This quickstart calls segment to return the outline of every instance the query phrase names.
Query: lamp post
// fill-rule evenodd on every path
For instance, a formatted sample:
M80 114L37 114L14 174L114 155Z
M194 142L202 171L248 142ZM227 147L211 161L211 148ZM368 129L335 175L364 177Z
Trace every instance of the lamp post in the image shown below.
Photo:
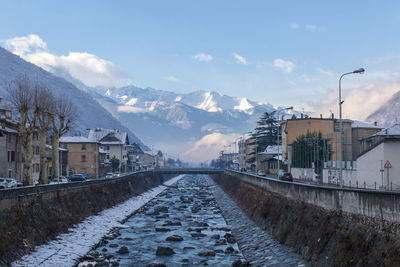
M342 112L342 105L344 101L342 101L341 94L341 81L343 77L350 74L354 74L359 73L357 74L362 74L365 72L364 68L360 68L351 72L345 73L340 76L339 83L339 113L340 141L339 152L340 172L339 176L340 178L340 186L343 187L343 181L342 177L343 173L343 166L342 162L343 158L343 131Z
M291 110L293 109L292 105L291 107L285 108L284 108L277 110L278 127L277 136L277 147L278 151L277 155L278 159L277 162L278 160L278 167L277 172L278 180L279 178L280 163L279 156L279 134L280 130L279 115L280 112L286 110Z

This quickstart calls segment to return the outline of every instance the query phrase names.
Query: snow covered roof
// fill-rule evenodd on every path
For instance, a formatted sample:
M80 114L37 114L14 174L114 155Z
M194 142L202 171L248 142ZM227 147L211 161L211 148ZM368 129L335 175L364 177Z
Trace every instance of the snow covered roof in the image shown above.
M396 124L386 129L384 129L380 131L373 135L371 136L381 136L396 135L400 135L400 124Z
M58 150L61 151L68 151L68 149L63 148L59 147ZM52 147L52 146L48 144L46 144L46 148L50 149L51 151Z
M89 138L82 136L63 136L60 138L60 142L67 143L96 143L96 140L94 139Z
M107 129L98 128L91 130L90 129L88 137L89 139L93 139L101 143L102 144L125 144L128 140L128 136L126 132L122 132L118 130L111 129Z
M352 128L368 128L381 129L384 128L376 125L363 122L355 120L352 124Z
M101 149L103 148L99 148L99 153L105 154L109 154L111 152Z
M267 146L267 147L264 152L260 152L259 154L274 155L278 154L278 150L279 150L279 154L282 154L282 147L281 145L277 146L279 145L271 145Z

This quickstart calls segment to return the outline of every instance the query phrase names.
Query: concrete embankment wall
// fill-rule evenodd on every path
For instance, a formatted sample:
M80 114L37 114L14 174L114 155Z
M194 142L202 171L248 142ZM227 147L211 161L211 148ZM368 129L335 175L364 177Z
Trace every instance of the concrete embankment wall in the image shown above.
M400 253L399 194L388 194L357 190L342 190L297 184L268 179L242 173L226 171L223 175L212 177L248 214L256 223L267 230L278 240L306 258L315 266L400 266Z
M25 254L34 247L56 237L59 233L64 232L70 227L86 218L101 211L161 184L172 176L165 176L148 172L141 172L114 179L89 181L83 183L79 182L55 185L48 185L20 188L0 191L0 266L8 265L12 261Z

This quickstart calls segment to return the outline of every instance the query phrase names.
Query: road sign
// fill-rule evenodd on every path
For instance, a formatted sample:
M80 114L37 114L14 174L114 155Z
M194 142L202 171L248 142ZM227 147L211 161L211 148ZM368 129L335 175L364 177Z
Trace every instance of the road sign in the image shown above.
M389 160L387 160L384 166L386 168L392 168L392 166Z

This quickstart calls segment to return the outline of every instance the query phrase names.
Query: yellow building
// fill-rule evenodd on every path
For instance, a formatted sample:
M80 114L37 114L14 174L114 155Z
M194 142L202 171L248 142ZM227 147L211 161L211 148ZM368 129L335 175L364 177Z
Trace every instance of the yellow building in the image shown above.
M295 118L287 120L281 125L282 137L282 155L284 160L288 160L290 166L291 152L290 147L297 138L308 133L321 133L323 138L329 139L330 141L332 151L332 161L338 161L339 157L338 153L340 145L340 131L339 120L334 118L317 118L304 117L300 118ZM353 160L352 151L353 153L352 144L352 121L347 119L343 119L343 161L350 162ZM335 167L336 163L334 163Z

